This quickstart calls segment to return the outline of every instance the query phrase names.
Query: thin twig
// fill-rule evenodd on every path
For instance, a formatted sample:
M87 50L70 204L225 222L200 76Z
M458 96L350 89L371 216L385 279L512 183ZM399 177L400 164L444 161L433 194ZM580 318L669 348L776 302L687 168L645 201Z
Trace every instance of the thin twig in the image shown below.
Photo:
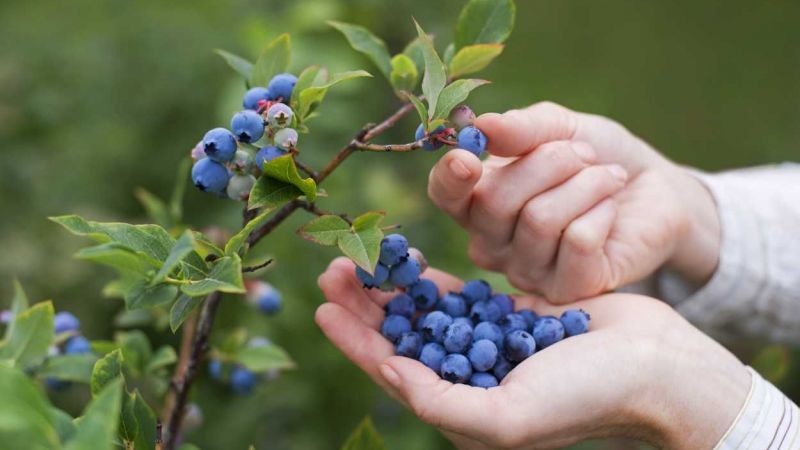
M421 140L406 144L389 144L385 145L365 143L354 140L351 144L354 148L364 151L385 152L410 152L422 148L425 140Z
M296 166L314 180L317 181L319 176L318 172L308 165L304 163L295 157L294 159Z
M259 270L270 265L273 261L274 260L270 259L258 265L241 268L242 269L242 273L254 272Z

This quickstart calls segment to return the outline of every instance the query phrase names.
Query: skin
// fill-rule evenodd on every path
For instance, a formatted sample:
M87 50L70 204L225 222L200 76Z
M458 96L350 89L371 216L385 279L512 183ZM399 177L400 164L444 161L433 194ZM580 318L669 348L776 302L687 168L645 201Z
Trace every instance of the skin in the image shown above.
M552 103L539 103L524 109L480 115L474 124L487 135L489 157L483 162L469 152L457 149L446 153L431 171L428 192L432 201L468 231L470 238L469 255L476 265L489 270L504 272L514 286L526 292L541 294L553 303L560 304L599 294L646 277L664 264L699 285L709 279L717 265L720 242L720 227L712 196L700 182L617 123L603 117L576 112Z
M461 450L559 448L591 437L624 436L645 440L665 449L711 449L730 426L744 402L750 387L750 374L733 355L692 326L661 301L641 296L612 294L577 302L569 307L585 309L592 317L589 333L566 339L522 362L498 386L489 390L447 382L416 360L395 356L392 345L377 332L384 315L381 308L394 294L363 289L355 277L353 263L343 257L333 261L318 282L328 301L318 308L315 319L329 340L385 390L422 420L436 427ZM534 296L515 297L515 309L531 308L543 314L559 315L563 309ZM462 282L453 276L430 268L424 276L435 281L443 292L460 289Z

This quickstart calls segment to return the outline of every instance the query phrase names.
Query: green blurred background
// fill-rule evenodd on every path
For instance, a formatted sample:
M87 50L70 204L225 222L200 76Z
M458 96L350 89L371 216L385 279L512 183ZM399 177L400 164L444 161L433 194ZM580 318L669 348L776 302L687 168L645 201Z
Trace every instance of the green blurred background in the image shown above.
M99 0L7 0L0 4L0 244L0 298L10 298L11 277L19 277L33 299L54 298L57 308L76 312L90 338L110 337L121 302L102 298L98 292L113 273L70 257L84 243L45 220L48 215L76 213L98 220L147 221L132 192L138 185L166 197L171 189L177 164L208 128L226 124L239 103L243 84L211 50L219 47L252 58L267 41L281 32L292 32L294 72L314 62L335 70L374 69L324 22L330 18L366 25L384 38L395 53L413 36L412 14L436 37L441 51L449 40L461 0L386 2L363 0L227 1L197 0L190 2ZM504 54L482 76L496 83L476 91L470 102L476 112L499 111L547 99L617 119L677 161L711 170L795 159L800 155L800 2L786 0L759 2L740 0L649 2L636 1L518 0L517 25ZM205 427L187 438L207 449L239 449L253 442L260 449L325 449L337 447L365 414L372 414L390 449L434 449L451 447L431 428L421 424L378 390L325 340L313 321L313 310L322 300L315 281L335 253L291 236L305 218L300 212L260 246L278 261L265 277L282 290L287 304L281 315L265 320L235 299L223 303L217 329L230 329L242 323L288 348L300 368L267 385L250 398L234 398L218 385L202 382L193 394L205 411ZM466 258L465 235L432 206L425 196L426 177L435 155L362 154L349 160L324 186L332 196L321 203L324 208L354 212L383 208L435 265L467 278L479 275ZM385 81L379 77L348 82L330 94L301 144L307 161L320 166L364 123L380 119L398 106ZM241 216L237 204L216 200L190 189L186 201L187 221L194 226L237 226ZM799 352L775 346L761 356L764 368L796 401L800 400ZM408 142L416 123L408 118L385 141ZM751 362L763 345L744 341L735 345L740 357ZM55 400L72 412L78 411L86 393L80 391ZM635 444L614 441L584 444L575 448L638 448ZM171 335L147 328L155 342L175 343Z

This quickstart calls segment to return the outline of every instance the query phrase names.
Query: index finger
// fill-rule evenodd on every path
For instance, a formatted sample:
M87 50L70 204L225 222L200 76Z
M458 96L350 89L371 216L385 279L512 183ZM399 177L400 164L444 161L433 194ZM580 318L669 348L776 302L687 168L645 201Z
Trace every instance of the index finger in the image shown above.
M497 156L517 156L531 152L544 143L561 140L572 140L577 132L579 115L573 111L569 109L551 102L541 102L523 109L510 110L502 114L494 113L483 114L476 119L475 124L487 137L487 151Z

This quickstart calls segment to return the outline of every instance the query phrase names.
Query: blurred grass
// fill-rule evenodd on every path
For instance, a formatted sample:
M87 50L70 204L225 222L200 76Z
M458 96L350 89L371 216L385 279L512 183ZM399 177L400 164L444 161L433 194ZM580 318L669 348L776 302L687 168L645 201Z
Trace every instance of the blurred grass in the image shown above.
M0 297L10 297L11 277L19 276L32 298L55 298L57 307L77 312L89 337L109 336L112 331L111 318L120 305L97 294L111 273L69 257L83 243L59 230L44 217L73 211L98 220L147 221L131 192L139 185L165 197L170 191L177 163L209 127L225 125L238 104L243 87L211 49L224 48L251 58L268 38L286 31L293 33L294 71L314 62L339 70L372 67L323 23L329 18L369 25L397 52L413 36L412 13L444 48L461 1L405 2L298 0L291 2L234 0L229 2L89 1L11 0L0 3L0 250ZM477 91L470 103L478 112L503 110L545 99L615 118L679 162L710 170L795 159L800 155L800 43L800 3L784 0L756 3L744 1L668 2L549 0L518 2L517 27L502 58L481 76L497 82ZM266 321L232 299L222 304L220 330L244 324L286 346L300 366L249 398L232 398L221 387L205 382L194 394L205 410L207 427L188 437L206 449L241 449L251 442L264 449L319 449L336 447L366 413L373 415L390 448L451 448L434 430L421 424L380 392L326 341L313 322L313 311L322 299L314 282L334 252L288 236L306 217L295 216L261 248L279 261L266 277L285 292L286 308L282 314ZM330 194L323 207L354 212L383 208L435 265L465 277L479 275L466 258L464 234L432 207L425 195L426 176L435 158L429 154L399 155L370 154L352 158L324 186ZM310 136L300 138L305 159L319 166L365 122L377 120L397 107L384 81L378 77L345 85L328 96ZM195 226L236 226L240 216L236 204L214 200L191 189L187 196L188 221ZM795 349L785 358L760 358L765 361L785 361L780 386L796 400L800 399L799 354ZM416 124L410 118L386 136L386 141L408 141ZM575 448L637 448L613 441L585 444ZM57 399L74 411L81 396L77 393ZM759 345L745 343L741 355L748 361ZM175 340L153 332L152 336L171 343Z

